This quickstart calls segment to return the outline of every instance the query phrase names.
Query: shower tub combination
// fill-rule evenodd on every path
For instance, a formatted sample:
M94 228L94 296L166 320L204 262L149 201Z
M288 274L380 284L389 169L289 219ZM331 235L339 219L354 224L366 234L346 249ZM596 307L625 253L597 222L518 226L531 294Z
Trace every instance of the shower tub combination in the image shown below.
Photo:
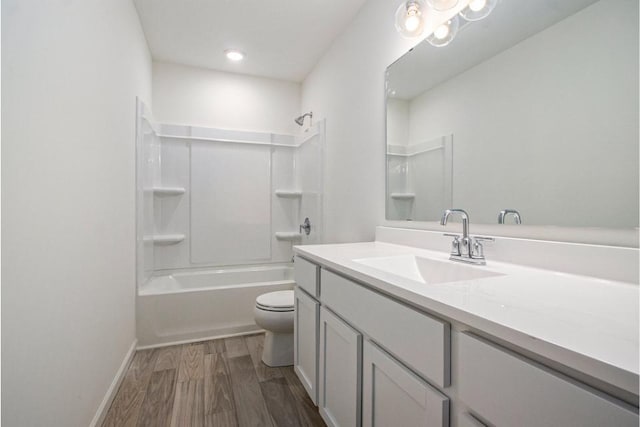
M255 322L254 311L257 296L265 293L293 289L292 246L319 243L322 235L322 164L325 129L324 120L310 125L311 112L294 119L300 125L310 124L302 131L292 134L261 132L158 123L154 121L150 109L138 100L136 139L136 202L137 336L140 349L262 331ZM311 234L300 233L298 227L306 217L311 220Z
M263 293L281 290L289 290L294 288L293 268L291 264L272 264L256 266L234 267L183 272L177 271L153 276L139 288L137 303L138 348L152 347L260 331L261 329L255 324L253 311L256 297Z

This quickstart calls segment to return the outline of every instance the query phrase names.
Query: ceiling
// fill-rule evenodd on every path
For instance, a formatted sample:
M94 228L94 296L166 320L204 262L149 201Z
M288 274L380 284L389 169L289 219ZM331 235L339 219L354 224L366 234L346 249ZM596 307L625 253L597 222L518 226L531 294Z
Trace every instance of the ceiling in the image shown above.
M366 0L134 0L154 60L172 62L218 70L300 82L304 79L333 41L350 23ZM246 54L245 60L236 63L229 61L224 55L223 51L230 48L240 50Z

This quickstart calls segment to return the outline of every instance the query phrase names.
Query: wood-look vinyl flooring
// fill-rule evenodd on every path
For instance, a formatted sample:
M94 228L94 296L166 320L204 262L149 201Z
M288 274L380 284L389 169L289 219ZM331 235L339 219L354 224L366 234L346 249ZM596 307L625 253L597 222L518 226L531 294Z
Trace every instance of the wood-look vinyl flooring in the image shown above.
M136 353L103 423L103 427L126 427L131 426L168 427L197 426L210 427L243 426L326 426L291 367L272 368L262 364L261 357L264 334L239 337L235 337L140 351Z

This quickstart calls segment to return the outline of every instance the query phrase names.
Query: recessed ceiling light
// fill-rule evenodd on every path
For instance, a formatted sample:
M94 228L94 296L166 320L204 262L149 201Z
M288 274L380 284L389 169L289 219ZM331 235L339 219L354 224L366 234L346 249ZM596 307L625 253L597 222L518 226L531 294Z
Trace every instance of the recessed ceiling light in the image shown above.
M232 61L239 61L243 59L245 55L241 52L237 50L233 49L228 49L224 51L224 52L227 58Z

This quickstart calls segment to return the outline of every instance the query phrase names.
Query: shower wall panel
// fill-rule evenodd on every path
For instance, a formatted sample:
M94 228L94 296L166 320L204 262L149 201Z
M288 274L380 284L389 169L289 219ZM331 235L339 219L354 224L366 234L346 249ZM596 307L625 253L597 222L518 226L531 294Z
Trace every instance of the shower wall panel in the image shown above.
M191 147L191 263L209 264L214 263L219 265L266 261L271 261L271 147L247 144L209 143L193 143Z

